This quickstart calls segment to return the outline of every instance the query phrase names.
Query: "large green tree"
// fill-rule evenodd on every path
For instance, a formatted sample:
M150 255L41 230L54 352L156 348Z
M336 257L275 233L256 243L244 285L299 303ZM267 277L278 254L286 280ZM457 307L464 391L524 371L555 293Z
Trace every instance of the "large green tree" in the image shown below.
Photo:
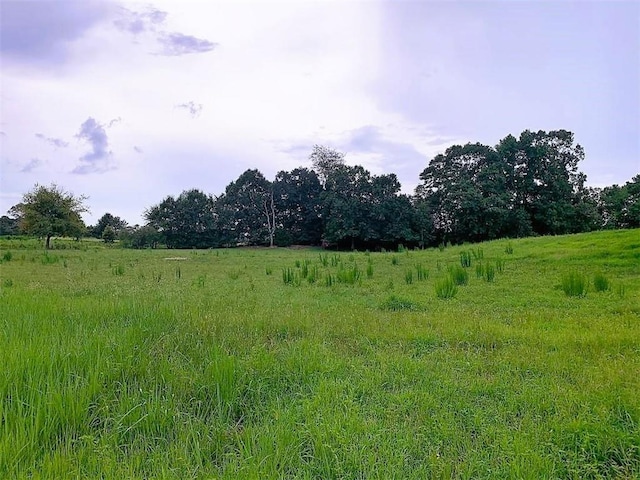
M322 233L322 224L320 198L322 191L322 186L316 173L312 170L304 168L297 168L290 172L284 171L279 171L273 183L276 217L276 240L279 245L289 245L293 244L316 245L320 244Z
M145 217L149 225L158 231L168 248L205 248L217 246L218 242L217 233L215 202L213 198L196 189L192 189L182 192L178 197L168 196L159 204L148 209L145 213Z
M12 207L8 213L18 220L21 231L27 234L45 238L45 249L51 248L50 240L54 236L64 236L81 237L86 228L80 214L89 211L85 205L86 196L76 196L64 190L53 183L50 187L36 185L32 190L23 195L22 202Z
M268 244L273 246L276 228L276 204L272 185L258 169L249 169L242 173L238 179L230 183L226 188L224 194L219 197L216 202L216 208L219 215L219 226L225 244L261 245Z
M103 233L105 229L109 226L113 229L115 234L117 235L127 227L127 222L119 217L115 216L110 213L105 213L98 221L95 226L88 228L90 235L96 238L102 238Z
M605 228L636 228L640 227L640 174L635 176L622 187L616 184L603 189L600 195L600 204Z

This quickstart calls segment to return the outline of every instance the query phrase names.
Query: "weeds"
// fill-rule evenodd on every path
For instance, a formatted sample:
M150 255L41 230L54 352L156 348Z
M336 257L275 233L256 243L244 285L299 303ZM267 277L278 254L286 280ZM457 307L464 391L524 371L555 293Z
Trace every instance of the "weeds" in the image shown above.
M435 282L434 286L437 297L441 299L450 299L455 297L457 293L457 286L453 279L449 276L447 276Z
M421 264L417 264L416 266L417 280L419 281L423 281L428 279L429 275L429 271Z
M3 261L8 262L12 260L13 256L12 252L11 251L7 251L3 254L2 259Z
M402 298L395 295L391 295L382 302L379 307L381 310L392 311L415 311L422 310L422 307L418 304L408 299Z
M586 276L583 274L575 271L564 274L561 281L562 289L567 296L584 297L587 292L587 286L588 284Z
M467 268L471 266L471 254L467 251L462 251L460 254L460 263L463 268Z
M405 282L408 286L409 285L413 283L413 270L410 269L405 272Z
M610 290L610 283L606 276L602 273L598 273L594 275L593 284L595 292L602 292Z
M484 279L488 282L494 282L496 272L494 266L488 263L484 269Z
M469 279L469 275L468 271L464 268L457 265L449 269L450 276L453 281L456 285L460 286L468 284Z
M514 253L513 245L511 241L510 241L506 244L505 249L505 253L510 255Z

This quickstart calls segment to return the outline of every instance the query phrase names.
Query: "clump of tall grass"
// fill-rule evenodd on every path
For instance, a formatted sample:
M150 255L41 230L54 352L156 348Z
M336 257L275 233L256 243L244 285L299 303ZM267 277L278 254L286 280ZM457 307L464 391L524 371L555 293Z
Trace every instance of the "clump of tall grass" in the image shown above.
M476 274L476 278L483 278L484 274L484 265L481 263L477 263L475 268Z
M460 262L462 267L467 268L471 266L471 254L467 251L462 251L460 254Z
M610 283L608 279L604 274L600 273L595 273L593 281L593 285L596 292L602 292L610 290Z
M410 269L405 272L405 283L408 284L408 285L413 283L413 270Z
M421 264L417 264L416 266L417 278L418 281L422 281L428 279L429 275L429 271Z
M2 259L2 260L8 262L12 260L13 255L11 251L7 251L3 254Z
M379 307L381 310L392 311L417 311L422 309L420 305L408 299L402 298L392 294L381 303Z
M317 280L319 276L319 272L318 267L317 265L314 265L310 267L309 266L306 278L309 284L314 284Z
M391 258L391 264L395 266L398 265L399 261L397 256L395 255L394 254Z
M565 274L562 276L561 285L564 293L568 296L584 297L586 295L588 282L586 276L581 273L573 271Z
M331 273L327 273L324 278L324 282L326 287L330 287L332 286L336 283L336 279L335 278Z
M456 285L464 285L468 284L469 276L468 271L464 268L457 265L449 269L450 277Z
M475 260L482 260L484 257L484 253L482 248L481 247L477 247L477 248L471 250L472 253Z
M352 265L354 266L348 267L343 267L339 269L336 275L336 278L339 283L343 283L352 285L358 283L361 277L361 273L356 264Z
M456 284L451 276L447 276L435 282L434 286L437 297L441 299L447 299L454 298L457 293L457 289L458 289Z
M503 273L505 262L504 260L499 258L495 262L496 271L499 273Z
M403 244L399 244L397 248L398 253L403 253L407 250L404 246Z
M509 254L513 254L514 251L512 242L509 241L505 247L505 253L511 255Z
M331 258L331 265L332 267L336 267L341 263L340 259L340 255L336 254L334 254Z
M373 277L374 273L373 266L371 259L370 258L367 264L366 273L368 279L374 278Z
M484 279L488 282L493 282L495 278L495 269L493 265L489 264L487 264L484 269Z
M268 266L265 267L265 272L267 276L268 276L272 275L273 271L272 267Z
M320 253L319 256L321 264L325 267L327 267L329 263L329 259L328 254L326 254Z
M115 276L120 276L124 275L124 270L125 272L124 265L120 264L119 264L115 266L112 271Z
M296 286L300 285L300 277L298 273L291 268L287 267L282 270L282 276L284 285L292 285Z

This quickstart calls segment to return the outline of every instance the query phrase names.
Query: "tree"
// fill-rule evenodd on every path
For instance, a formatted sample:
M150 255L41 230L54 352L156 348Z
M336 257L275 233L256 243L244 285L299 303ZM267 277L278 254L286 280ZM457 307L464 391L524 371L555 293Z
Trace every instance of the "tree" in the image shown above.
M227 186L224 194L217 199L216 208L219 214L219 227L226 244L258 245L267 243L273 247L276 228L276 211L272 185L257 169L249 169L242 173L238 179Z
M114 216L110 213L105 213L98 221L95 226L87 228L92 236L96 238L103 238L103 232L107 226L111 226L113 229L116 235L125 228L127 227L127 222L116 216Z
M276 244L281 245L301 244L308 245L319 245L321 241L322 227L320 198L322 187L315 171L304 168L297 168L290 172L282 171L277 174L273 184L276 214Z
M114 228L110 225L107 225L104 229L101 237L104 241L106 243L112 243L115 241L116 237L116 232Z
M168 248L207 248L219 245L217 232L215 202L213 198L196 189L183 191L177 198L168 196L159 204L148 209L145 213L145 217L151 227L159 232Z
M315 144L309 158L311 161L314 169L323 183L326 182L330 174L345 164L345 154L329 147Z
M600 206L604 220L604 228L635 228L640 227L640 174L635 176L623 186L615 185L610 186L603 189L600 196Z
M46 238L45 248L50 249L50 240L52 236L67 236L80 237L86 228L80 214L89 211L85 205L87 197L83 195L77 197L54 184L49 187L42 186L36 184L33 190L23 195L22 202L10 208L10 214L18 220L21 231L28 234Z
M0 219L0 236L7 235L17 235L19 232L19 224L18 220L14 218L10 218L9 216L3 215Z

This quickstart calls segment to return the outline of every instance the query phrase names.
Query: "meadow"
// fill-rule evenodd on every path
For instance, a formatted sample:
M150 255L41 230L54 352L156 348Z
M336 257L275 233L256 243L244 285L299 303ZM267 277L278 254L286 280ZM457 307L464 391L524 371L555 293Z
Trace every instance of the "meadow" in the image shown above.
M59 479L75 478L260 479L273 478L424 479L465 478L570 479L640 478L640 230L631 230L489 242L416 251L376 252L333 252L316 249L126 250L94 242L55 240L56 249L46 252L33 239L0 240L0 478Z

